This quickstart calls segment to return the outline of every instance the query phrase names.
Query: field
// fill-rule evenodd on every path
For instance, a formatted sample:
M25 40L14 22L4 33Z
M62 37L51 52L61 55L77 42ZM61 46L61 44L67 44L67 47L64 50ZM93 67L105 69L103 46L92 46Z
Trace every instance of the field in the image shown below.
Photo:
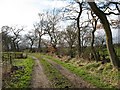
M44 71L42 71L48 80L49 82L49 88L71 88L86 87L93 88L91 87L100 88L110 88L114 89L120 87L118 86L118 82L120 79L119 77L120 73L117 69L113 68L111 64L109 63L101 64L101 62L89 61L82 59L72 58L74 59L69 60L66 58L59 58L54 55L45 54L39 53L29 53L28 55L22 56L23 53L19 53L15 52L17 53L9 53L11 54L9 56L8 53L3 54L5 59L2 61L6 64L2 66L7 65L7 70L6 68L3 68L3 83L2 87L5 88L32 88L33 80L33 78L36 78L34 83L38 83L37 85L39 86L39 82L44 82L39 80L39 74L38 76L34 76L39 72L39 67L36 73L33 73L34 69L41 63L43 70ZM36 63L39 64L37 65L35 65L36 60L34 60L32 56L33 56L40 61ZM5 62L5 60L7 60L7 58L8 58L8 60L6 63ZM83 84L78 84L78 83L82 83ZM44 86L40 86L41 88ZM36 84L35 87L37 87ZM16 54L16 58L15 55L15 54ZM8 57L12 57L10 58L9 58ZM67 72L66 70L67 68ZM10 61L11 60L13 61ZM79 79L80 78L82 79Z
M3 71L2 69L3 73L2 71L3 75L3 76L2 80L3 78L3 83L2 87L5 88L12 88L10 87L17 88L27 88L29 87L31 78L32 70L34 63L32 59L28 57L29 58L24 57L26 58L21 57L21 54L23 53L5 53L3 54L5 59L5 57L7 58L2 61L5 61L3 65ZM12 63L9 62L10 59ZM4 60L9 60L7 61ZM4 67L5 66L7 67Z

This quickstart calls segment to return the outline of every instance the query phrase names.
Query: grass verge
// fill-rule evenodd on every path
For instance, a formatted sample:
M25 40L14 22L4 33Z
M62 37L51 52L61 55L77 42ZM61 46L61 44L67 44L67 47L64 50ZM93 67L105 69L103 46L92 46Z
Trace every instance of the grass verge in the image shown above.
M81 77L85 80L96 86L98 88L111 88L112 90L116 88L112 85L107 83L102 80L100 75L94 75L89 73L88 70L89 69L86 69L86 67L82 67L82 68L75 65L71 63L67 63L63 62L58 59L52 58L54 57L47 55L43 55L42 53L43 56L54 61L59 64L63 66L72 72ZM93 66L89 66L89 67L87 65L87 68L91 67Z
M10 75L4 82L4 86L5 84L4 88L29 88L30 84L32 71L34 63L32 59L33 58L29 58L25 59L15 59L14 61L14 65L18 67L21 67L21 69L19 69L10 74Z

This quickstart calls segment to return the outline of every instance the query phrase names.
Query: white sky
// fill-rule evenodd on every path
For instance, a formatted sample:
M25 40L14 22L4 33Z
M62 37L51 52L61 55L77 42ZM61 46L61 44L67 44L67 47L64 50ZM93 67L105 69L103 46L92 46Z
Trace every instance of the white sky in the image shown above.
M38 13L43 12L43 10L49 9L55 7L62 7L66 5L66 2L65 1L51 0L0 0L0 28L4 25L14 26L17 25L23 26L27 26L27 29L31 29L34 23L39 20L38 17Z
M27 30L31 30L33 26L33 24L39 20L38 17L38 13L42 12L47 9L58 8L63 7L67 5L67 1L70 1L68 0L0 0L0 28L5 25L12 26L18 25L27 27Z

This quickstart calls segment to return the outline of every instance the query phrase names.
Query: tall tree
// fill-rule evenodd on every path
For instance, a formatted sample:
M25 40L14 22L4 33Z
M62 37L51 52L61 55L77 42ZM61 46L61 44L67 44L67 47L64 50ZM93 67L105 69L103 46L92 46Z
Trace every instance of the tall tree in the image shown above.
M11 50L10 49L13 51L19 51L19 43L21 39L21 37L20 32L23 31L23 27L19 28L15 27L17 26L13 27L8 26L4 26L2 27L2 31L3 35L2 33L3 39L3 41L5 45L6 48L7 46L7 50Z
M34 26L35 32L37 36L38 34L38 50L37 51L41 52L41 46L42 36L46 34L45 27L46 29L44 22L45 24L45 22L44 18L45 20L44 13L39 13L39 22L35 23Z
M21 37L20 32L24 30L24 27L19 28L15 27L10 27L11 32L12 36L11 34L12 38L12 40L13 46L12 44L13 48L13 51L19 51L19 43L21 39Z
M76 18L77 22L78 34L78 55L80 58L81 54L81 42L80 29L80 24L79 26L80 21L80 17L82 13L83 9L82 11L82 3L78 2L77 2L79 5L79 13L77 19Z
M119 68L120 66L120 62L117 56L113 46L112 35L111 28L110 30L110 25L104 12L100 10L97 6L95 2L88 2L88 3L93 11L99 18L101 21L101 22L103 25L106 36L106 43L108 52L110 56L110 59L114 67Z
M37 35L36 37L35 33L30 31L31 32L27 32L29 33L25 35L27 41L28 39L30 43L29 42L30 46L30 50L32 53L33 49L33 46L36 40L37 40Z
M2 42L2 47L3 51L10 51L11 50L12 42L12 37L8 34L10 33L10 29L9 26L4 26L1 28Z
M66 28L66 31L62 34L66 34L64 35L65 37L64 38L67 42L69 46L70 50L69 49L70 57L73 58L74 57L73 53L74 53L73 49L75 45L76 47L75 42L76 44L77 34L77 30L75 26L75 23L72 24Z
M78 33L77 34L78 46L77 44L78 51L78 55L80 58L82 50L81 43L81 30L80 21L80 17L83 11L83 6L82 8L83 2L81 2L77 0L73 0L73 2L71 3L72 4L67 7L66 6L64 12L68 13L67 14L67 16L65 18L68 20L75 20L77 23L77 29L78 27L77 31ZM78 4L79 10L76 6L75 8L74 5L77 6L74 4Z
M60 14L59 16L59 11L55 9L53 9L52 12L48 13L47 14L46 28L46 31L50 38L50 44L51 44L53 48L57 50L56 44L57 45L58 44L59 34L58 26L60 26L58 24L61 18Z
M90 22L92 25L93 31L92 29L91 36L91 47L92 53L96 62L98 62L99 58L94 47L95 36L95 32L97 28L98 18L98 17L94 15L92 11L91 12L92 19L90 21L89 13L88 14L88 20L89 18Z

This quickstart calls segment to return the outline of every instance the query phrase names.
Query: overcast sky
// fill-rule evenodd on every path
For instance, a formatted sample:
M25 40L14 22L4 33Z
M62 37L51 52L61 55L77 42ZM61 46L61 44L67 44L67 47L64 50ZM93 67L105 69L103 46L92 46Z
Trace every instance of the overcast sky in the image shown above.
M63 7L67 5L67 1L71 1L69 0L0 0L0 29L3 25L14 26L16 25L25 26L27 29L28 30L32 29L34 23L38 21L39 20L38 17L38 13L40 13L44 11L45 10L54 8L58 8ZM115 31L115 33L114 36L116 33Z
M62 7L66 5L66 1L60 0L0 0L0 28L4 25L15 26L13 25L27 26L28 29L32 28L33 24L38 20L38 13L42 12L47 9L50 9L55 7L58 8Z

